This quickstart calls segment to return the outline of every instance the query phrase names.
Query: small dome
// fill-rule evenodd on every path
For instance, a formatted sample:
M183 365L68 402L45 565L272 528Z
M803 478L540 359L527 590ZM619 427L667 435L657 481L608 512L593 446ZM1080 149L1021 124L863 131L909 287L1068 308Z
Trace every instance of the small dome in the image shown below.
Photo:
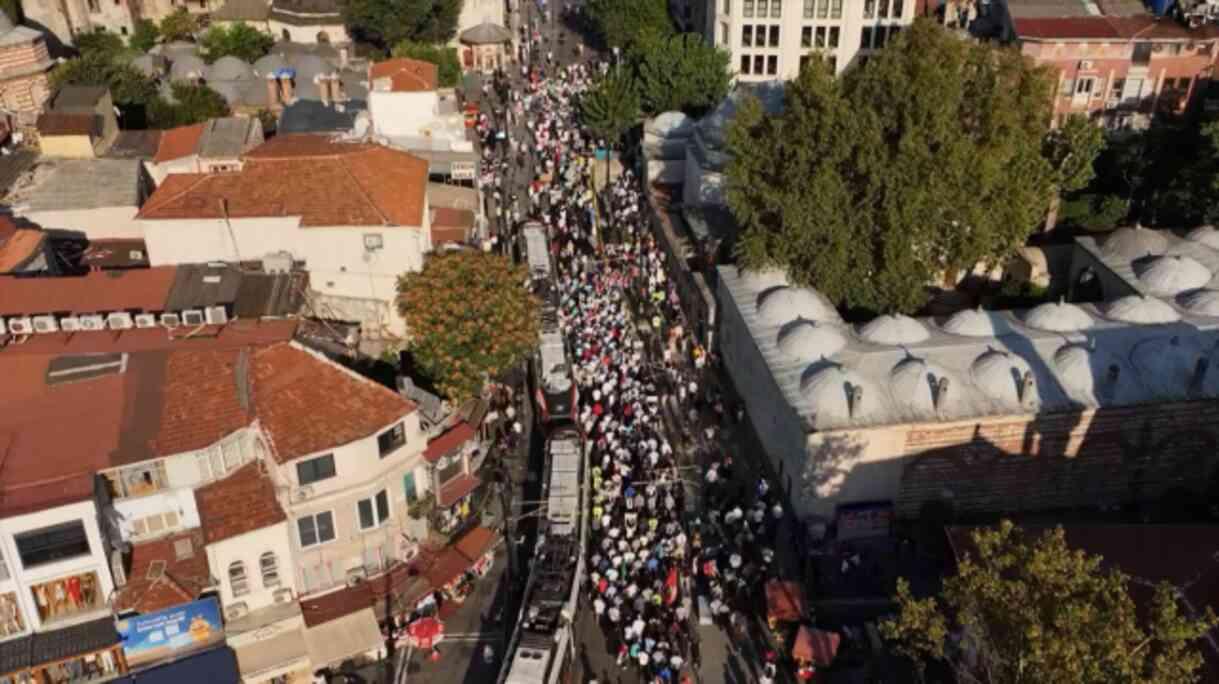
M1182 292L1202 287L1211 281L1212 275L1208 269L1193 258L1186 256L1172 255L1174 256L1160 256L1137 260L1133 264L1134 270L1141 284L1149 293L1160 296L1174 296Z
M1118 359L1110 354L1101 350L1092 349L1082 344L1073 343L1062 346L1055 354L1054 363L1061 381L1072 397L1087 405L1101 404L1102 394L1112 395L1122 381L1124 369Z
M1219 317L1219 290L1207 289L1202 289L1182 294L1178 299L1178 303L1191 314L1203 316Z
M859 375L836 364L827 364L807 377L802 384L801 393L809 402L814 415L814 421L819 425L841 424L850 420L863 418L873 412L877 406L878 398L872 387L867 386Z
M206 77L208 81L227 81L250 80L255 78L253 68L241 59L230 55L221 58L208 67Z
M274 73L281 69L288 67L288 64L282 55L273 52L263 56L254 62L253 69L256 75L263 77Z
M1028 363L1020 356L1004 351L990 349L976 358L971 367L971 374L973 382L985 395L1010 407L1021 406L1025 401L1032 402L1036 397L1036 386L1027 388L1032 392L1026 397L1025 385L1026 381L1031 382L1033 377Z
M175 81L184 80L195 80L203 77L207 70L207 66L203 60L197 56L190 54L185 54L174 58L170 70L170 78Z
M779 325L799 319L818 321L837 321L839 316L833 306L814 290L803 288L782 287L766 292L759 298L758 313L761 320L771 325Z
M1200 243L1215 250L1219 250L1219 231L1212 225L1207 224L1196 228L1190 231L1187 235L1188 240Z
M839 329L830 325L813 323L809 321L797 321L778 335L777 346L783 354L799 362L810 363L831 357L846 346L847 340Z
M1051 332L1072 332L1084 330L1090 328L1094 322L1091 316L1080 307L1060 300L1059 302L1049 302L1038 305L1027 312L1024 317L1024 321L1027 326L1034 329Z
M860 335L865 339L876 344L896 346L917 343L928 339L929 333L925 327L918 321L908 316L901 314L881 315L860 327Z
M947 372L936 364L928 364L923 358L907 357L898 363L890 372L890 389L894 398L912 408L925 413L932 413L937 409L937 396L941 405L952 396L953 389Z
M1144 384L1161 397L1187 397L1199 388L1205 393L1213 393L1219 390L1219 372L1216 368L1215 344L1212 339L1191 334L1156 337L1142 340L1135 345L1130 354L1131 360ZM1198 386L1198 372L1203 371L1202 385Z
M747 270L743 268L739 270L739 275L741 279L746 285L760 291L772 288L789 285L784 269L772 268L760 270Z
M1010 332L1010 326L1000 313L978 309L964 309L953 314L940 326L944 331L956 335L968 337L993 337Z
M1138 295L1128 295L1110 302L1104 306L1104 313L1107 318L1117 321L1135 324L1164 324L1178 321L1180 317L1178 313L1172 306L1157 298Z
M289 66L295 70L298 82L312 81L313 77L319 74L328 74L335 71L335 67L327 60L313 54L300 54L289 57Z
M695 122L685 113L678 111L670 111L659 114L647 124L649 131L662 138L679 137L685 137L692 133Z
M1132 227L1123 227L1112 232L1103 240L1102 251L1105 256L1129 261L1150 255L1159 255L1164 253L1169 245L1166 238L1157 231L1144 228L1138 225Z
M217 81L208 84L210 88L222 96L230 106L235 106L241 104L243 100L243 92L240 83L233 81Z

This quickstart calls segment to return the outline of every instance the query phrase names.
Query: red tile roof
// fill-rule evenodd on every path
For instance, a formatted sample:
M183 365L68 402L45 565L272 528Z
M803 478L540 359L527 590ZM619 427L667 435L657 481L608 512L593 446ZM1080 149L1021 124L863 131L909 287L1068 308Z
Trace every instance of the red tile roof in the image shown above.
M251 424L255 416L251 406L242 407L237 369L241 363L248 364L251 352L244 350L218 350L174 353L167 356L159 406L150 406L149 410L158 416L157 431L149 439L153 453L164 455L184 453L208 447L220 439Z
M96 334L62 333L34 335L19 345L10 345L2 350L5 356L91 354L124 352L133 354L152 351L237 349L260 346L292 339L301 322L293 320L234 320L222 326L204 326L193 337L171 336L163 329L133 329L120 332L110 331Z
M300 600L300 604L304 621L307 627L312 628L369 607L373 607L375 598L372 587L367 583L359 584L323 595Z
M39 253L43 246L47 236L40 228L19 228L5 217L0 217L0 274L5 274L22 265Z
M251 360L252 389L255 411L271 442L271 451L280 463L345 444L374 434L415 410L415 405L386 387L345 369L317 354L294 345L282 344L258 350Z
M139 218L151 220L222 218L225 212L232 218L300 216L302 226L422 226L428 171L427 161L404 152L372 144L335 142L323 134L279 135L246 154L244 168L237 173L171 175L156 190L140 211Z
M265 464L256 461L243 466L225 478L205 486L194 492L207 544L214 543L242 535L286 520L286 515L276 499L274 486L269 476L264 472Z
M162 132L153 161L157 163L161 163L195 154L198 144L204 133L206 124L200 123L166 130Z
M147 269L93 271L81 276L37 278L0 278L0 315L9 316L52 313L63 314L81 314L116 311L139 311L158 312L164 310L177 273L176 266L163 266Z
M1019 38L1038 40L1085 40L1120 41L1140 39L1145 40L1204 40L1219 37L1219 27L1208 25L1192 29L1173 21L1161 21L1150 15L1123 16L1050 17L1018 18L1013 20L1014 31Z
M378 90L375 82L381 79L389 79L389 92L414 92L435 91L438 86L438 67L432 63L406 58L395 58L375 63L369 66L369 78L374 90Z
M115 596L115 608L120 611L133 610L140 613L153 612L195 600L210 584L210 574L202 533L198 528L157 540L136 544L132 547L131 562L127 583ZM179 560L177 546L180 541L190 550L190 555Z
M481 480L476 476L469 474L464 474L454 478L440 488L437 498L437 505L443 508L453 505L461 499L471 493L481 484Z
M455 450L476 436L474 429L467 423L462 421L429 442L423 454L426 460L433 463Z

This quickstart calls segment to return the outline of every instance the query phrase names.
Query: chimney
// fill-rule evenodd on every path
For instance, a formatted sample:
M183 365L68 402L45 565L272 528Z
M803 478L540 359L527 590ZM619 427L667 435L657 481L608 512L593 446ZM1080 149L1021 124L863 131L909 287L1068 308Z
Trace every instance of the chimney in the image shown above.
M942 408L947 397L950 385L949 377L941 377L937 381L933 381L933 399L934 407L938 410Z
M293 103L295 100L294 86L291 77L285 74L280 77L280 84L282 95L282 100L285 105Z
M1026 370L1022 375L1018 394L1021 402L1027 402L1031 400L1034 387L1034 377L1031 370Z
M847 396L849 413L852 418L862 409L862 402L864 394L864 387L848 383L845 388Z
M268 106L272 108L276 108L281 104L280 95L277 78L274 74L268 74L265 79L267 88Z
M1121 370L1118 364L1114 363L1109 365L1107 374L1108 382L1111 384L1116 384L1119 379Z
M323 106L330 106L330 87L328 77L324 74L318 74L313 79L314 83L317 87L319 94L320 100Z

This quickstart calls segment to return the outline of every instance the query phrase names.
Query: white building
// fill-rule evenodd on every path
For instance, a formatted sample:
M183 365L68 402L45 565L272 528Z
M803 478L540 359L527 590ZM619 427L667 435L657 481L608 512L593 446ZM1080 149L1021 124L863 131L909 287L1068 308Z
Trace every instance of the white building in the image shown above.
M371 144L337 142L324 135L301 134L276 137L245 155L242 171L233 173L169 175L138 214L152 265L263 259L283 255L304 263L311 276L312 304L319 317L360 322L366 336L404 335L406 326L395 305L397 278L404 272L421 270L425 253L432 249L427 191L428 162L404 152Z
M913 22L916 8L914 0L778 0L696 0L706 4L698 14L703 20L701 31L708 40L731 53L731 68L740 81L795 78L811 51L823 51L836 73L840 73L859 59L882 47L897 31Z

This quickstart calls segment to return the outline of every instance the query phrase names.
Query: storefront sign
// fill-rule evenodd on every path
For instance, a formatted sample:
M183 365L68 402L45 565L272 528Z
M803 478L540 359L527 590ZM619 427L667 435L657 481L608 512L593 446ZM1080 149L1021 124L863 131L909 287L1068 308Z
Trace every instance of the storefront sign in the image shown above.
M863 538L889 536L894 515L893 506L890 502L871 502L839 506L837 513L837 539L841 541Z
M451 178L454 180L473 180L475 177L475 164L472 162L465 162L453 161L451 164Z
M129 667L135 668L179 658L224 643L224 634L218 602L214 599L209 598L118 621L116 626L121 638Z

